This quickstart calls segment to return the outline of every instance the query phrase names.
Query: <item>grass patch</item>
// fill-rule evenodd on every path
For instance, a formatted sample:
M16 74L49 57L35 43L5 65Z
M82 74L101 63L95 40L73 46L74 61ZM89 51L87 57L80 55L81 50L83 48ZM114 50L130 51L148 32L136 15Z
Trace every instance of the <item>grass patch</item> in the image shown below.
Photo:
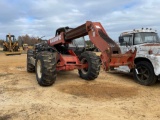
M7 75L12 75L14 73L0 73L0 77L9 76Z
M4 116L0 116L0 120L9 120L11 117L12 116L6 115Z

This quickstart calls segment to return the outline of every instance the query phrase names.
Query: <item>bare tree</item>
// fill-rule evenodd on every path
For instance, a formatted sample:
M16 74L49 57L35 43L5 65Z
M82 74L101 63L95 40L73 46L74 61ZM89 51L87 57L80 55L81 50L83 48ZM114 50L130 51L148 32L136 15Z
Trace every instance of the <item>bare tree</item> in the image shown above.
M19 45L22 46L24 44L28 44L29 46L33 46L35 44L39 42L38 37L32 37L26 34L27 35L21 36L19 36L18 39Z

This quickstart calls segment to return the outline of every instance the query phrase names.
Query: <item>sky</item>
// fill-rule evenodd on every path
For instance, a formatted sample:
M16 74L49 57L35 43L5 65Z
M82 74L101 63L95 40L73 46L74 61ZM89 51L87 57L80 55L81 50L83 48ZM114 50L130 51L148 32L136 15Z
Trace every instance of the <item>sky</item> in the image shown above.
M118 41L119 34L125 31L140 28L151 28L157 30L160 34L160 9L159 11L160 0L0 0L0 9L1 7L0 16L0 39L5 39L6 34L10 33L15 35L17 37L21 35L25 35L27 34L34 37L38 37L45 36L45 39L50 39L48 38L54 37L56 29L62 27L68 26L72 28L79 26L87 21L100 22L103 26L108 34L113 40Z

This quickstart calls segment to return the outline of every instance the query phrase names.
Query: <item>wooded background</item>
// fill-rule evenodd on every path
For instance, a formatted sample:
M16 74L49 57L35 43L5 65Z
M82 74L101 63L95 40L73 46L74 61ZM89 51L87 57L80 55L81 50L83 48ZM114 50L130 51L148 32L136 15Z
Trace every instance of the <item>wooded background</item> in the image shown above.
M18 41L20 47L22 47L23 44L29 44L27 45L32 46L37 43L38 43L42 40L47 40L45 39L40 38L36 37L33 37L26 34L27 35L20 36L19 35L17 39L15 35L16 41ZM93 45L90 40L86 40L86 44L89 46L92 46ZM4 46L3 45L3 41L7 41L5 40L0 39L0 47Z
M43 39L36 37L34 37L30 36L26 34L27 35L20 36L19 35L17 39L15 35L16 42L17 40L18 42L20 47L24 44L29 44L27 45L32 46L37 43L41 40ZM3 41L7 41L5 40L0 39L0 47L4 46L3 45Z

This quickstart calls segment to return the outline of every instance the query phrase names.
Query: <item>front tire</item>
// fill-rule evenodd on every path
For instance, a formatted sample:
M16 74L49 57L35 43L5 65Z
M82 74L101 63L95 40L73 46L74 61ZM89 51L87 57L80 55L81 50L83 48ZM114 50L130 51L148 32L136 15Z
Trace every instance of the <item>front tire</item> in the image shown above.
M36 66L35 64L36 70L36 77L39 85L42 86L51 86L55 82L57 74L56 71L56 57L57 53L55 53L57 52L53 53L46 51L42 51L44 52L40 52L37 56L36 61Z
M7 47L5 46L3 46L3 51L7 51Z
M19 47L17 46L16 45L14 51L18 51Z
M95 78L97 78L99 74L100 70L100 64L99 60L100 61L98 57L97 57L95 53L93 53L90 51L85 51L87 52L83 52L80 57L80 60L82 64L88 64L88 68L79 69L78 72L79 70L79 74L82 79L89 80L95 80Z
M28 50L27 53L27 72L35 72L35 66L32 64L31 63L30 58L33 57L34 59L34 55L33 50Z
M144 61L140 61L142 62L138 62L136 65L136 67L133 72L134 78L136 81L142 85L144 85L149 86L154 84L157 80L157 78L154 72L153 65L152 67L151 63Z

